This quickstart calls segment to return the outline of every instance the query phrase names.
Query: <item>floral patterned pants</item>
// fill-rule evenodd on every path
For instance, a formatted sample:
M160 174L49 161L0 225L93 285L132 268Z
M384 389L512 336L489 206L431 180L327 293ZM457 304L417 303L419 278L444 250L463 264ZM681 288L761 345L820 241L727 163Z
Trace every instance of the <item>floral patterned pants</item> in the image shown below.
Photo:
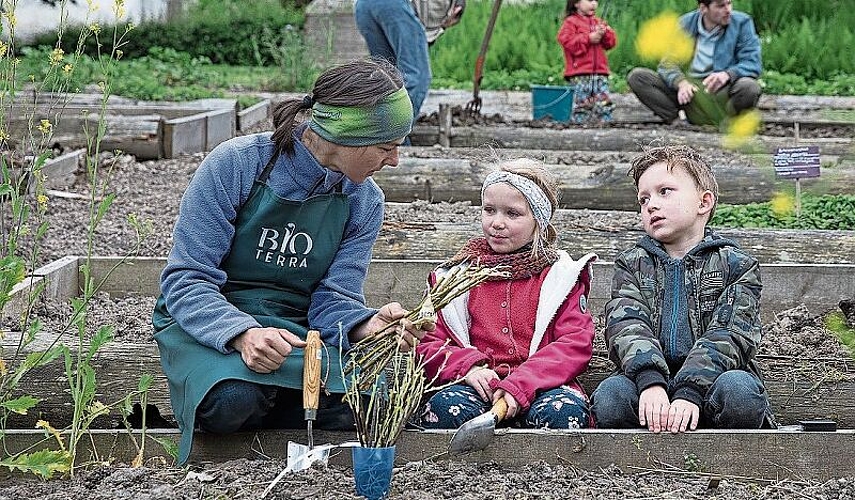
M589 428L590 414L587 397L577 390L566 386L562 386L539 394L528 410L519 415L508 423L516 427L562 429ZM453 429L491 409L492 405L482 400L473 387L463 384L456 384L440 391L430 398L422 412L416 419L415 426L427 429Z
M608 77L601 75L587 75L585 76L564 77L567 83L575 88L572 118L573 123L582 123L599 120L605 122L611 122L614 105L608 94L609 90Z

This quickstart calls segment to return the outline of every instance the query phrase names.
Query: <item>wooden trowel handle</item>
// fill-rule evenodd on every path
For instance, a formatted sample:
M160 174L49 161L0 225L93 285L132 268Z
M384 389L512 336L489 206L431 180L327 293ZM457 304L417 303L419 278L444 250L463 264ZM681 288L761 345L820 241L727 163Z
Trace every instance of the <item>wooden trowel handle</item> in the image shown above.
M493 404L491 412L495 415L497 423L502 421L506 417L508 409L508 405L503 396Z
M306 419L314 419L319 405L321 365L321 353L322 343L320 339L320 333L316 330L308 330L304 355L303 380L303 404L306 414Z

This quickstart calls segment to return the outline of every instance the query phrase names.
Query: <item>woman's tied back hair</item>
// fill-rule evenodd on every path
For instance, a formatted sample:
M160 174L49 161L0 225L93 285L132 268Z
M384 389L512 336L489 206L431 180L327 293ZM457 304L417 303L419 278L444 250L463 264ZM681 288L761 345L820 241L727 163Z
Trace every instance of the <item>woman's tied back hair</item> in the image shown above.
M558 183L553 174L548 171L542 162L528 158L518 158L505 161L499 164L499 170L516 174L531 180L543 191L550 203L552 209L553 219L559 205L559 196ZM551 219L543 235L539 230L536 234L532 251L537 254L539 250L555 243L557 239L557 232Z
M649 148L632 160L630 168L626 174L632 178L637 189L640 178L648 168L659 163L665 163L670 172L676 167L682 167L693 180L697 188L701 191L710 191L713 195L713 206L709 215L709 220L713 217L719 196L719 190L718 185L709 163L694 149L685 145L669 145Z
M312 101L319 103L338 106L367 107L374 106L404 86L403 78L397 69L386 60L377 58L350 61L326 70L316 79L311 94ZM276 145L278 151L293 155L294 147L293 131L297 127L296 116L303 108L303 98L293 98L281 102L273 112L273 120L274 132L270 138Z

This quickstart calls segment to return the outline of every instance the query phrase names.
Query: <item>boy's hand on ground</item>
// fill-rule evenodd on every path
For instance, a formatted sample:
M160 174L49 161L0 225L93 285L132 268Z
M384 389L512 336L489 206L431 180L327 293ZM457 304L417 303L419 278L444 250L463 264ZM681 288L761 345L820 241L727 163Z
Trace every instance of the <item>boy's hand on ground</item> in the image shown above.
M664 387L658 386L652 386L641 392L639 399L639 422L641 426L646 426L650 432L658 433L667 428L670 403L668 395Z
M499 378L497 374L494 370L480 366L476 366L471 368L464 378L465 383L475 389L483 401L488 402L493 401L494 397L493 391L490 387L490 381Z
M696 86L687 80L681 80L678 84L677 98L679 105L685 105L689 103L693 98L694 94L697 90Z
M668 414L668 422L667 426L669 431L673 433L680 433L684 432L688 429L693 431L697 429L700 411L699 407L695 404L686 400L676 399L671 405Z

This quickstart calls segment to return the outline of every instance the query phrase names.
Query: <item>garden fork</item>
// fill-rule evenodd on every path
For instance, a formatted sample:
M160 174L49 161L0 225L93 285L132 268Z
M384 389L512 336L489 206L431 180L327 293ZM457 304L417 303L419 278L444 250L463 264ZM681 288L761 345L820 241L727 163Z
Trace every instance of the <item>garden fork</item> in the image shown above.
M486 29L479 53L476 59L473 83L473 98L466 104L465 111L466 114L476 114L480 113L482 102L480 95L480 86L483 75L483 66L489 43L498 15L501 6L502 0L494 0L492 11Z

